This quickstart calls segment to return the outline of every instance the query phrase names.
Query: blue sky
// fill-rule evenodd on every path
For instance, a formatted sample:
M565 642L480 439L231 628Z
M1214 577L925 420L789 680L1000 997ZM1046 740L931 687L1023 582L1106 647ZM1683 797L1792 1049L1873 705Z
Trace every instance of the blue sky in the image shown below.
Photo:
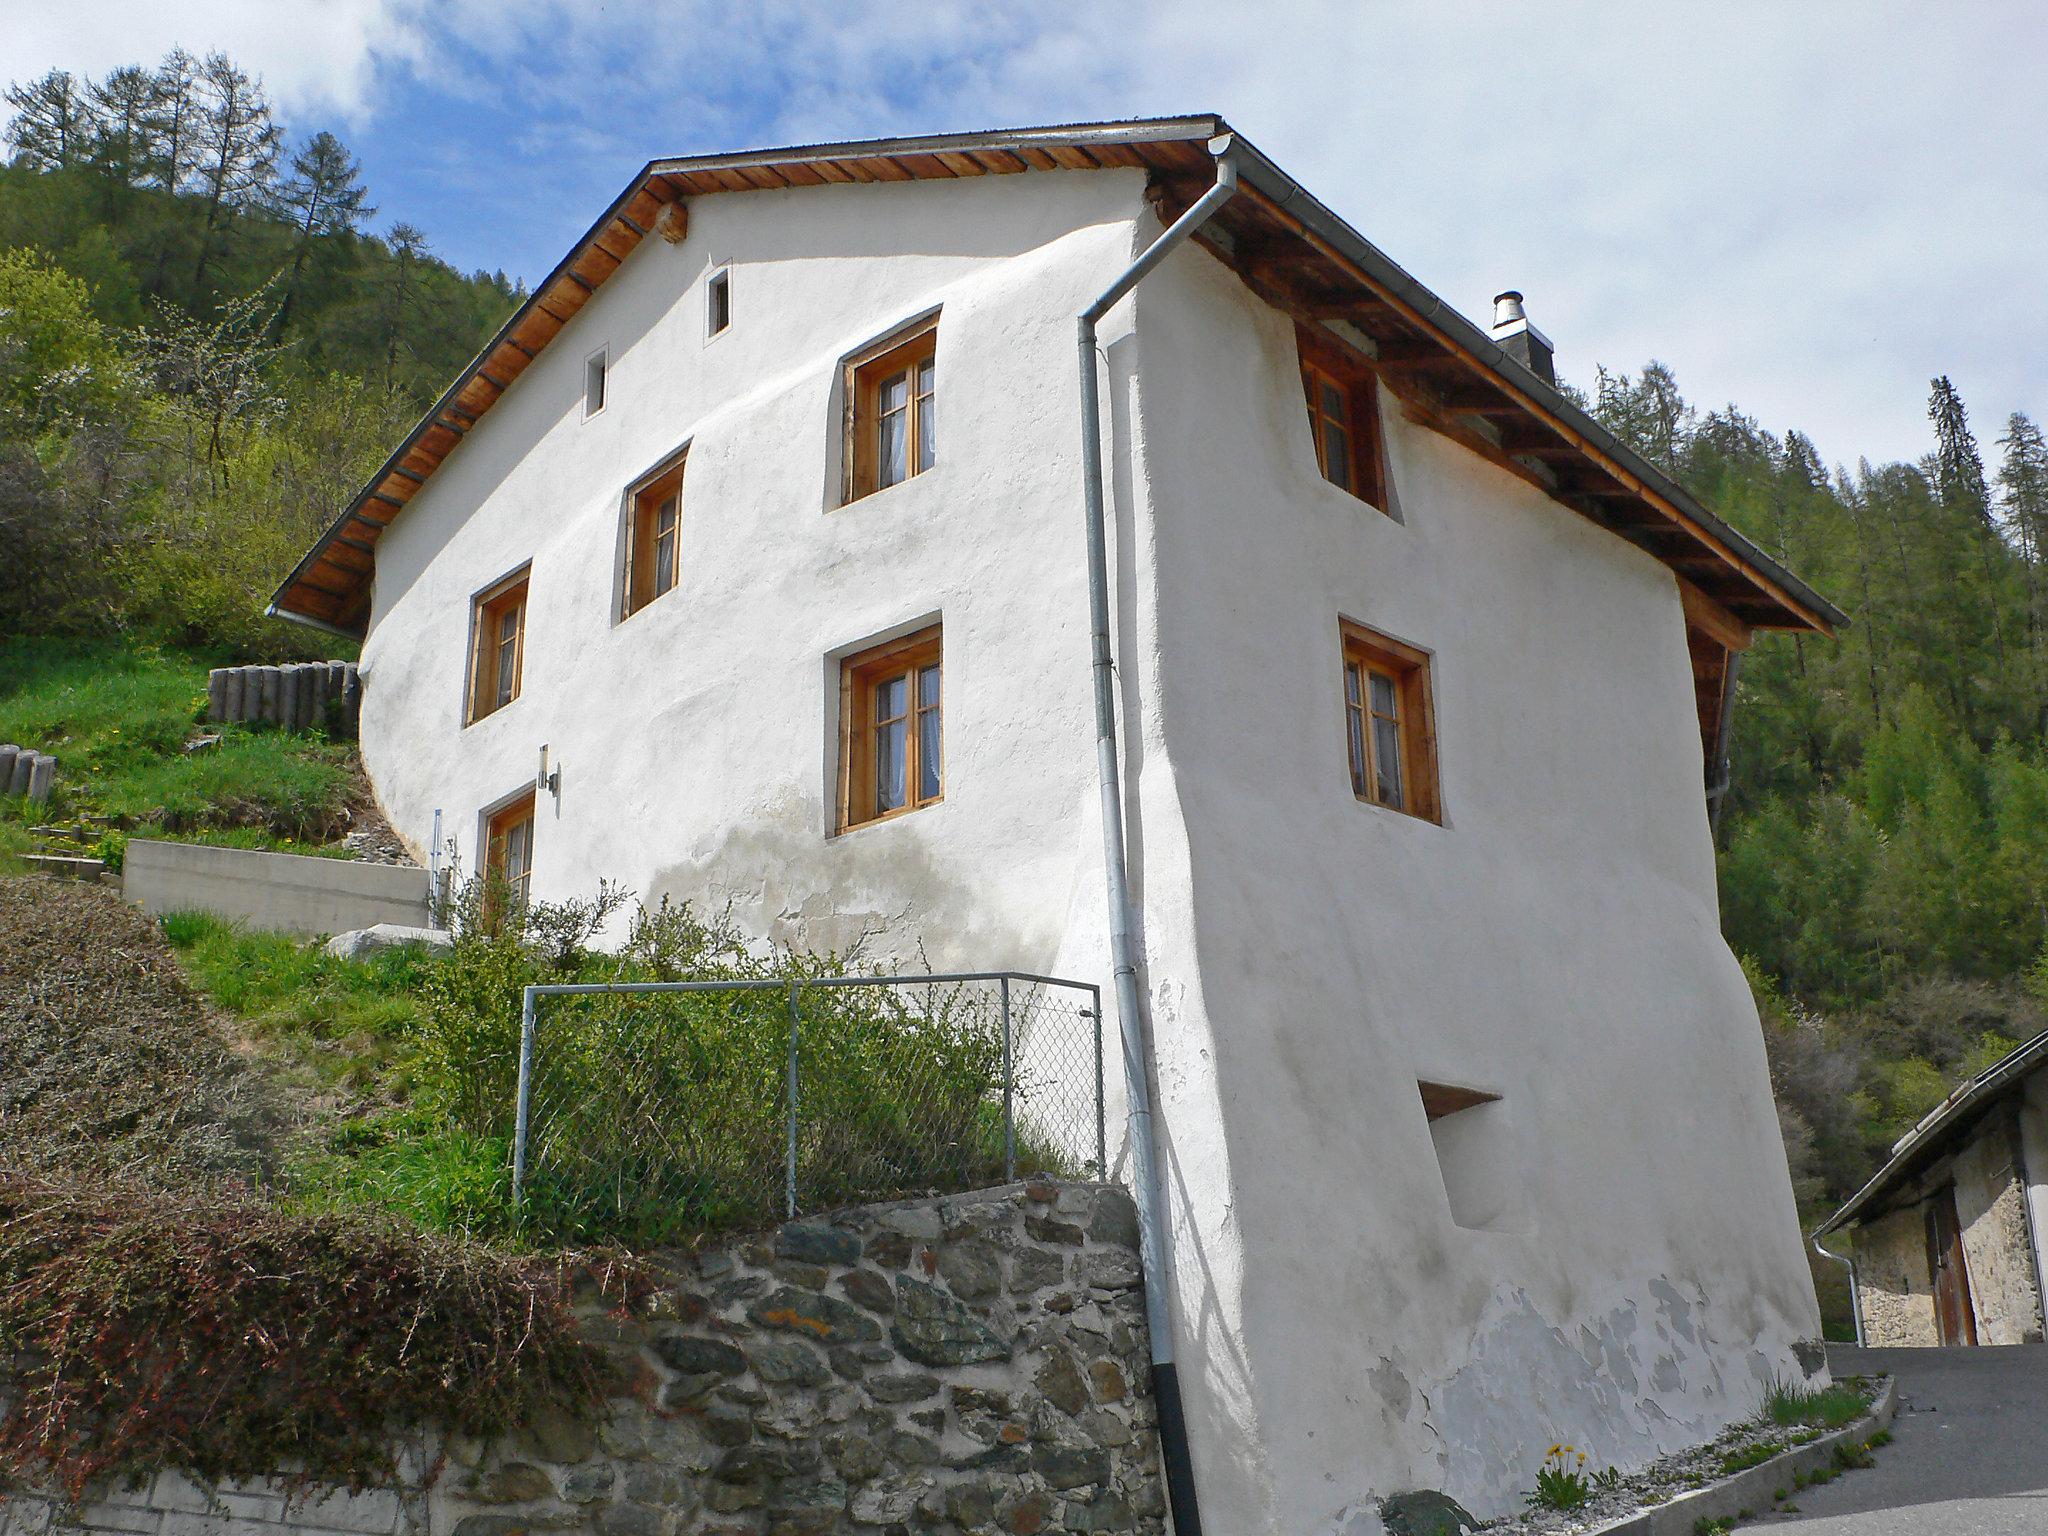
M1129 0L1113 5L687 0L138 0L18 0L0 9L0 74L19 79L55 66L91 73L183 46L226 49L262 76L295 133L332 127L363 159L381 225L407 219L456 264L540 276L646 158L756 145L1198 110L1218 111L1387 251L1468 315L1482 316L1497 289L1519 286L1571 379L1660 357L1697 403L1737 401L1773 428L1803 427L1833 462L1923 453L1928 378L1951 373L1991 456L2008 411L2048 414L2048 348L2039 344L2048 222L2048 92L2041 85L2048 7L1988 0L1723 0L1713 5L1614 0L1263 0Z

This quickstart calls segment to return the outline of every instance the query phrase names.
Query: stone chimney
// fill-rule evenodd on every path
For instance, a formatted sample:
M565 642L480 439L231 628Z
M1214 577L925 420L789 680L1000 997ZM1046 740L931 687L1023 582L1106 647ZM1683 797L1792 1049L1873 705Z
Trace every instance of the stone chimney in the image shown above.
M1505 352L1548 384L1556 385L1552 343L1527 320L1521 292L1510 290L1496 296L1492 337Z

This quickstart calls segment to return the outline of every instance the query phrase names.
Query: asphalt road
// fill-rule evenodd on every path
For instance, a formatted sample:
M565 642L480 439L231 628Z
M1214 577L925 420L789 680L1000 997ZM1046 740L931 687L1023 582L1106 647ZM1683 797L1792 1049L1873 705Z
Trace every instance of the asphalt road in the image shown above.
M1892 1374L1898 1381L1902 1400L1892 1444L1876 1452L1876 1466L1843 1474L1829 1484L1794 1494L1797 1513L1769 1515L1754 1523L1796 1526L1805 1536L2048 1536L2048 1345L1958 1349L1858 1349L1829 1346L1828 1359L1836 1374Z

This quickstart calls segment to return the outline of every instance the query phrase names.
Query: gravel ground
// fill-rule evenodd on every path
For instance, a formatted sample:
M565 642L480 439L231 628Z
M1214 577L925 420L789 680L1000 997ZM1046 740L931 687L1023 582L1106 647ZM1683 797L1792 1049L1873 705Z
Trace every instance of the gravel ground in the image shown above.
M32 877L0 880L0 1170L128 1175L157 1183L262 1178L290 1117L290 1103L245 1056L187 983L153 921L106 889L80 882Z
M1587 1504L1576 1511L1532 1510L1523 1515L1502 1517L1481 1527L1490 1536L1574 1536L1721 1479L1724 1457L1768 1446L1773 1453L1814 1438L1822 1432L1803 1425L1786 1426L1766 1425L1752 1422L1729 1429L1709 1443L1667 1456L1628 1476L1612 1489L1598 1490ZM1875 1381L1867 1383L1866 1400L1874 1400L1881 1385Z

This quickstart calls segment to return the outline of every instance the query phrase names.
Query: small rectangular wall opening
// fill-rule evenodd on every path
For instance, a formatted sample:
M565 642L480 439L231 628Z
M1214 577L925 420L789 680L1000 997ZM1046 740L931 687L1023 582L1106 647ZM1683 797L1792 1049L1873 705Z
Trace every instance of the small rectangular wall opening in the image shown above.
M724 332L731 324L731 269L727 267L712 273L707 283L706 339Z
M608 349L600 348L585 358L583 415L586 420L602 412L606 403L608 379Z
M1494 1230L1512 1227L1519 1207L1511 1128L1499 1094L1468 1087L1420 1079L1418 1086L1452 1219L1460 1228Z

